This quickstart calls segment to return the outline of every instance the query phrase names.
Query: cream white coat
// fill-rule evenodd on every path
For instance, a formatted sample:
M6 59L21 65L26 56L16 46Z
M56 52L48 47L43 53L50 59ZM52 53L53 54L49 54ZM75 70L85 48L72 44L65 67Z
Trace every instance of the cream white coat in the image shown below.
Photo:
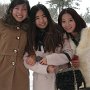
M33 78L34 76L33 81L33 90L55 90L55 73L47 73L47 66L50 65L62 65L68 63L69 61L65 54L61 53L59 52L61 52L61 48L59 46L57 49L56 47L56 52L54 53L49 52L51 53L46 52L48 53L44 53L43 49L42 47L42 51L36 51L36 56L46 57L47 59L47 65L42 65L38 62L33 66L28 65L26 62L27 56L27 52L24 56L24 63L25 67L34 71ZM70 46L70 42L69 44L68 40L65 40L64 46L62 51L64 51L68 53L72 58L73 55L72 50Z
M90 87L90 27L83 29L81 35L81 39L76 51L77 55L78 55L80 60L79 59L80 63L80 69L84 77L86 82L86 86L89 87Z

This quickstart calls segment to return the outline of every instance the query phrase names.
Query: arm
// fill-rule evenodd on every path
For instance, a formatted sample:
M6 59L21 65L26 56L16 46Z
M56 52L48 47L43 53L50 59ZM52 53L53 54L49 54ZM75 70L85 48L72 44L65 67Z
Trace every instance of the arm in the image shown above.
M24 59L24 64L26 68L38 73L43 74L47 74L48 72L47 71L47 67L49 66L45 65L42 65L37 62L36 61L35 65L32 66L32 65L27 64L25 60Z
M86 28L82 30L81 37L79 44L76 50L76 54L79 55L83 54L83 53L87 52L88 49L90 49L89 46L90 48L90 41L89 43L90 33L90 27L88 28Z
M46 56L48 66L49 65L62 65L68 63L69 61L67 57L64 53L53 53L51 54ZM71 49L70 42L69 43L68 39L65 38L65 41L63 46L63 50L62 51L66 53L68 53L71 58L73 57L73 50Z
M42 74L47 74L47 69L48 65L42 65L38 63L40 62L37 62L33 65L27 64L28 53L25 53L24 58L23 56L24 62L24 64L27 69L30 69L35 72Z

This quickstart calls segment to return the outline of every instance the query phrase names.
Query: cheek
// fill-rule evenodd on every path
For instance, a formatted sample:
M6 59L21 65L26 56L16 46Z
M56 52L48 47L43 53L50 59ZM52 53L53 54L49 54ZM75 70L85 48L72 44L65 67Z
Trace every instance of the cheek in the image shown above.
M27 17L28 17L28 12L26 12L28 11L24 12L24 16Z
M62 23L62 26L65 30L65 25L66 24Z
M36 19L35 23L38 28L39 25L39 21L37 20Z
M15 11L11 11L13 12L11 13L14 18L16 17Z
M48 23L48 19L46 18L43 20Z
M74 22L72 25L74 30L75 30L76 26L76 24Z

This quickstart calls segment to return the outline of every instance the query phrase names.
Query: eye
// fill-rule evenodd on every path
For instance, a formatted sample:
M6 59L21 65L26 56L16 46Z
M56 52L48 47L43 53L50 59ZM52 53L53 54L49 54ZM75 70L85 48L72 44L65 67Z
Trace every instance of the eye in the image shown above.
M68 20L71 21L73 21L73 19Z
M27 9L26 5L25 7L24 5L22 9L26 11Z
M62 23L65 23L64 19L63 21L62 19Z
M46 17L46 15L41 15L44 17Z
M39 19L38 15L36 18L35 16L35 20L38 20Z
M20 9L17 7L13 8L16 9Z

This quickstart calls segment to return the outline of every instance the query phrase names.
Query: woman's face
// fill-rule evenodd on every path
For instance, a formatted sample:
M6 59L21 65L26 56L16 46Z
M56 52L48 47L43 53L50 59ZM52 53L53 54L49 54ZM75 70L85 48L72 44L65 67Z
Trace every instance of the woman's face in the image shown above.
M76 25L75 21L69 13L66 13L62 15L62 23L61 21L62 26L65 30L66 32L71 33L75 30Z
M40 10L36 13L35 22L37 27L41 29L43 29L47 27L48 23L47 17L45 15L42 10Z
M26 19L28 15L27 11L28 12L26 4L19 4L21 5L17 5L13 8L12 13L12 15L15 19L16 21L21 22L25 19Z

